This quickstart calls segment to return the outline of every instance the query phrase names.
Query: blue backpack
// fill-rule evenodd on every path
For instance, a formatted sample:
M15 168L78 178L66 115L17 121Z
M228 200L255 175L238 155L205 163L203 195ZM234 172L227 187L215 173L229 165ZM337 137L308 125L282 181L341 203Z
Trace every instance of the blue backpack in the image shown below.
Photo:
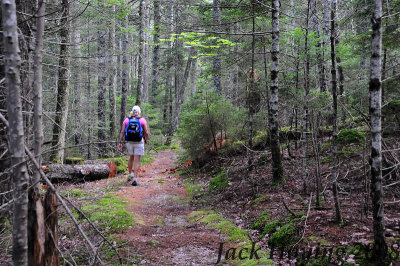
M125 140L128 141L139 142L142 140L143 134L143 130L139 120L141 118L136 118L132 117L130 118L125 130Z

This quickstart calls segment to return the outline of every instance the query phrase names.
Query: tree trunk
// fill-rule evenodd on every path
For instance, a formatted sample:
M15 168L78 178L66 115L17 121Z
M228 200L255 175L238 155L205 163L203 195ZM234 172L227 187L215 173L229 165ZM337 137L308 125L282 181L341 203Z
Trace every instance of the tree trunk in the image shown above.
M97 180L107 178L111 175L112 170L116 167L115 163L111 162L99 161L93 162L87 162L83 165L77 165L57 164L49 165L47 171L46 169L47 177L53 182L64 182L66 181L75 183L78 182Z
M214 75L213 79L214 83L214 91L218 93L221 93L221 76L220 78L221 72L221 60L219 55L217 55L213 57L213 67ZM219 0L213 0L213 18L215 26L215 31L220 31L221 19L221 1Z
M73 77L74 105L74 127L75 131L74 138L75 145L79 145L83 143L82 134L82 116L83 112L82 107L82 97L81 74L82 69L81 66L82 59L80 58L82 54L81 49L81 38L80 29L75 29L73 35L73 40L74 54L76 57L74 64L73 73ZM83 153L83 147L79 147L79 153ZM80 24L79 18L77 18L78 22L75 24L78 25Z
M28 235L27 231L28 213L28 176L26 163L24 163L25 159L23 121L22 115L20 70L21 62L20 51L18 41L16 6L14 0L3 1L1 6L2 12L3 39L4 51L5 82L7 89L7 108L9 123L8 135L9 141L9 148L11 160L11 165L15 166L12 168L13 197L13 223L12 221L13 248L12 257L14 265L28 265Z
M140 20L139 29L139 46L138 71L138 77L136 93L136 105L141 105L142 102L148 102L148 81L149 59L149 49L148 45L149 41L149 34L147 33L147 29L149 17L149 0L140 0L139 13Z
M97 104L98 131L97 133L99 142L104 142L106 139L106 98L105 100L106 92L106 76L105 72L106 68L105 43L105 38L106 32L102 29L98 30L97 48L98 70ZM106 150L106 145L103 143L99 143L98 146L99 156L101 157L105 156ZM101 23L100 23L99 27L101 28L105 26Z
M385 240L384 208L383 199L382 176L382 152L381 148L382 142L381 129L381 109L382 85L381 81L382 65L381 59L382 47L382 0L374 0L374 5L372 21L372 35L371 50L370 73L369 91L370 105L369 109L371 129L371 157L370 161L371 169L371 191L373 218L374 245L373 254L376 261L382 260L387 254L387 246Z
M153 49L152 72L151 93L150 103L155 106L156 103L156 98L160 84L160 51L161 46L160 41L161 21L160 4L160 0L153 0L154 23L153 36L153 41L154 45Z
M331 59L332 67L331 65L332 87L333 109L333 131L332 136L333 140L332 149L332 189L334 200L335 207L336 221L341 226L343 223L339 202L337 188L337 175L338 177L337 170L337 85L336 64L335 41L336 35L335 22L336 14L335 16L336 8L336 0L332 0L331 19L331 33L330 37L331 43Z
M115 139L117 131L116 126L116 89L117 85L116 74L116 65L115 52L116 54L115 28L116 26L115 19L112 19L111 26L109 29L108 47L109 49L108 61L109 77L108 89L109 95L109 105L110 109L109 116L109 135L111 139ZM114 5L111 11L115 12L116 9Z
M60 54L58 70L57 97L55 123L53 126L53 133L52 146L54 150L51 156L51 160L54 162L58 162L62 163L64 159L65 132L68 114L69 79L69 37L70 33L69 4L69 0L61 0L62 10L60 36L61 41L60 50Z
M46 193L44 202L46 218L46 226L47 230L46 234L45 251L44 265L50 265L59 266L59 255L58 250L56 246L58 242L58 213L57 211L58 201L54 192L49 188Z
M33 97L34 109L33 120L34 124L33 128L34 136L34 153L39 164L41 164L42 158L41 159L43 138L42 111L42 66L43 44L44 24L45 2L42 0L38 4L38 8L36 22L37 27L36 36L36 42L34 54L34 70ZM43 261L45 236L44 219L44 209L39 191L40 173L38 169L34 168L32 180L32 186L29 192L29 201L28 224L29 228L28 235L28 256L30 265L42 265Z
M128 81L128 74L127 69L128 65L127 50L127 33L123 32L125 33L122 33L122 79L121 92L121 101L120 122L120 126L122 126L122 124L125 118L126 118L127 104ZM121 24L122 28L124 28L126 24L125 25L125 21L124 20Z
M278 123L278 110L279 106L278 97L278 91L279 85L278 81L279 65L279 17L280 7L279 0L272 0L272 34L271 63L271 79L269 107L269 127L271 139L271 143L270 144L272 157L273 179L273 183L285 183L284 174L281 161Z
M302 136L301 140L302 148L302 169L303 189L303 193L306 194L307 190L306 182L308 174L307 169L307 160L308 138L307 126L308 116L308 105L309 83L309 68L310 68L308 48L309 21L310 0L308 2L306 23L305 50L304 52L305 56L304 79L304 93L303 102L304 100L302 123Z

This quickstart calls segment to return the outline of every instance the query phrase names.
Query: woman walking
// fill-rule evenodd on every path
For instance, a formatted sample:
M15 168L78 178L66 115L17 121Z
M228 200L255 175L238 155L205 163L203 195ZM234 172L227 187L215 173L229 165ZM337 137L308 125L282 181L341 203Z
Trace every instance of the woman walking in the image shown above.
M132 180L132 186L136 186L138 184L137 179L139 177L140 159L141 156L144 155L144 144L147 144L148 140L148 128L146 118L140 117L141 111L140 106L134 106L131 111L130 116L123 121L122 129L120 135L120 139L118 147L119 150L122 150L122 142L124 137L126 141L126 145L130 158L129 157L128 168L129 172L128 177L128 181ZM133 169L133 175L132 172L132 167Z

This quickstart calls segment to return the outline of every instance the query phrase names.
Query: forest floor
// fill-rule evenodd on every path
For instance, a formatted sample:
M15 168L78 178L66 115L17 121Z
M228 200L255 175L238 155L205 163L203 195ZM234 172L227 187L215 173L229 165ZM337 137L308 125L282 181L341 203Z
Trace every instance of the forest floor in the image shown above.
M189 196L180 178L174 173L176 157L175 153L167 149L158 153L154 162L144 167L141 176L138 180L139 186L132 187L128 181L128 186L119 191L118 195L128 200L129 204L128 208L133 214L137 221L135 226L127 230L118 236L127 241L127 246L137 251L141 258L139 263L149 265L212 265L217 261L219 244L222 240L218 231L200 224L193 224L188 222L187 217L195 209L189 205Z

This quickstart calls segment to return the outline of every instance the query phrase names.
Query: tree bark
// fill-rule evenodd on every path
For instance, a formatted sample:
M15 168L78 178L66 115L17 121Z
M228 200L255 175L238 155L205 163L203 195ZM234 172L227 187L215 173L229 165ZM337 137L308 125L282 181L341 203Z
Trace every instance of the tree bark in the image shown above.
M140 50L139 48L138 69L138 79L136 93L136 105L141 105L142 102L148 102L148 79L149 73L148 75L149 67L149 45L148 47L149 39L149 35L147 31L147 27L149 22L149 0L140 0L139 13L140 20L139 29L139 44Z
M333 130L332 137L333 141L332 148L332 189L334 200L336 221L339 225L343 225L343 219L341 213L339 201L338 197L337 184L337 131L337 93L337 79L335 43L336 33L335 25L336 11L336 0L332 0L331 19L331 33L330 37L331 43L331 64L332 87L333 109Z
M279 0L272 0L272 37L271 60L271 84L270 89L269 112L269 129L271 138L271 142L270 144L272 157L273 179L273 183L285 183L284 173L281 160L280 149L279 135L278 124L278 116L279 102L278 98L279 78L279 35L280 31L279 24L279 11L280 5Z
M123 32L125 33L122 33L122 79L121 90L121 102L120 121L120 125L122 128L122 124L125 118L126 118L127 104L128 81L128 74L127 69L128 65L127 50L127 33ZM121 26L123 29L126 25L125 21L122 21Z
M98 72L97 104L98 131L97 133L99 142L104 142L106 139L106 97L105 99L106 93L106 76L105 72L106 68L105 42L106 31L102 28L104 27L103 23L100 23L98 32L97 47ZM99 156L102 157L105 155L107 149L104 143L99 143L98 146Z
M161 21L160 4L160 0L153 0L154 23L153 36L153 41L154 45L153 49L152 72L151 93L150 91L151 96L150 101L151 104L156 104L155 99L156 98L160 83L160 51L161 46L160 41Z
M7 107L9 123L8 135L9 139L9 148L11 160L11 165L15 166L12 168L13 197L13 219L12 226L13 244L12 259L14 265L28 265L28 234L27 230L28 214L28 178L27 167L25 161L23 120L22 115L21 92L21 85L20 74L21 60L18 39L16 9L15 0L3 0L1 5L2 13L3 38L4 52L5 82L7 89Z
M109 177L111 172L114 168L115 164L111 162L98 161L98 162L88 164L80 165L54 164L47 167L49 168L46 172L49 179L53 182L63 182L67 181L72 183L87 181L103 179Z
M47 230L46 234L45 251L44 265L50 265L59 266L59 255L58 250L56 246L58 242L58 214L57 210L58 202L57 198L54 192L49 188L46 193L44 203L45 201L46 224Z
M53 135L52 146L54 150L51 156L51 160L54 162L58 162L62 163L64 159L65 132L68 114L69 79L69 53L70 25L69 19L70 9L68 0L61 0L62 11L60 35L61 41L60 50L60 54L58 70L57 98L56 109L55 124L53 126Z
M116 24L115 19L112 19L111 23L111 27L109 29L108 47L109 49L108 61L109 77L108 89L109 95L109 109L110 107L109 116L109 134L111 139L114 139L117 132L116 125L116 89L117 85L116 74L116 60L115 56L116 48L115 32ZM114 5L111 11L115 12L116 9Z
M38 8L36 22L36 42L34 54L34 71L33 96L34 109L33 120L34 124L33 128L34 136L34 153L39 164L41 164L42 158L43 129L42 120L42 66L43 44L44 26L45 2L42 0L38 2ZM31 189L29 191L28 234L28 257L30 265L42 265L43 263L45 235L44 218L44 211L41 197L39 191L40 173L38 169L34 168L33 173Z
M213 57L213 67L214 75L213 79L214 83L214 91L218 93L219 95L221 92L221 76L220 78L221 72L221 60L219 55L217 55ZM213 18L215 26L214 29L216 32L220 32L221 18L221 1L219 0L213 0Z
M382 84L381 80L382 74L382 61L381 57L382 51L382 0L374 0L373 3L372 30L371 53L369 91L369 109L371 129L371 157L370 161L371 171L371 191L372 205L373 221L374 243L373 255L376 261L383 260L387 254L387 247L385 239L384 208L383 199L382 176L382 152L381 148L382 144L381 112L382 94Z

